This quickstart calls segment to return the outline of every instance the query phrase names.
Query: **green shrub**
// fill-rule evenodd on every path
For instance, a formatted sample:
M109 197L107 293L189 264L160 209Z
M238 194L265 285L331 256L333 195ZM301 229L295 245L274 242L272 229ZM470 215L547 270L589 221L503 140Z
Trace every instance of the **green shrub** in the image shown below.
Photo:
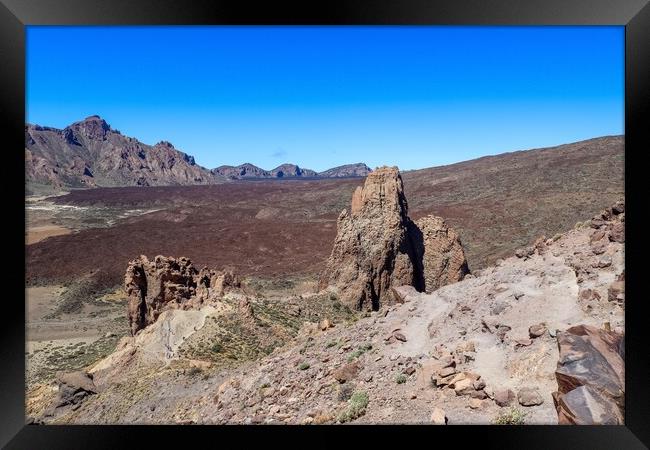
M406 382L407 380L407 376L404 374L398 374L395 379L396 383L398 384L402 384Z
M338 415L337 420L342 423L349 422L358 418L364 415L366 411L366 408L369 402L369 398L367 393L363 391L359 391L354 393L348 401L347 408Z
M524 420L527 414L512 406L508 411L500 414L495 418L494 423L498 425L522 425L526 422Z
M309 368L310 368L310 364L306 362L303 362L299 364L298 367L299 370L305 370Z
M352 361L371 349L372 349L372 345L370 343L366 343L360 347L352 353L350 355L348 358L348 362L352 362Z

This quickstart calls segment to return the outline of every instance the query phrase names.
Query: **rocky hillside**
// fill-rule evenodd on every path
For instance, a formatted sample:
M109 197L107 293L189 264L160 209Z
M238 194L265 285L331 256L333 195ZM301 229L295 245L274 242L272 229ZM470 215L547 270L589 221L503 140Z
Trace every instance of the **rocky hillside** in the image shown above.
M238 166L231 166L225 165L212 169L212 173L219 175L231 180L244 179L267 179L290 178L343 178L364 177L371 172L370 168L362 163L340 166L318 173L309 169L302 168L294 164L283 164L271 170L264 170L250 163L246 163Z
M34 387L28 393L27 412L35 421L49 423L245 423L313 424L336 423L533 424L582 423L620 424L624 413L624 372L622 348L625 300L624 266L625 208L621 201L570 231L550 238L542 237L492 266L448 284L437 282L432 293L419 292L413 285L395 286L403 279L390 277L368 265L367 280L377 276L394 295L394 302L380 302L378 310L365 312L355 320L347 320L335 291L322 290L284 303L280 298L273 305L253 296L224 271L196 270L187 259L156 258L153 262L141 257L129 265L124 285L129 293L129 317L133 335L122 338L113 354L79 372L59 374L56 383ZM372 198L386 199L395 180L386 172L353 194L352 211L368 219L384 214ZM271 343L266 357L258 354L226 367L213 356L252 348ZM282 340L283 323L303 322L294 340ZM400 254L387 251L382 267L395 267ZM373 244L359 234L359 258ZM447 230L435 239L438 244L454 234ZM399 241L400 227L391 228L397 239L387 237L386 242ZM447 245L432 245L434 250L446 252ZM430 231L435 222L423 228Z
M339 166L318 173L318 177L331 178L365 177L372 171L366 164L362 163L357 163L355 164L351 164Z
M423 215L432 214L442 217L461 234L471 269L493 265L498 258L506 256L517 248L535 240L541 234L553 235L596 213L621 198L624 193L624 168L625 152L623 136L606 136L554 147L526 150L484 157L450 165L403 172L405 190L414 221Z
M41 185L48 185L57 188L76 187L125 186L150 186L212 184L224 180L204 168L196 164L194 158L178 150L170 142L162 141L152 146L144 144L136 139L122 135L98 116L90 116L63 129L59 129L26 124L25 133L26 180L29 189Z

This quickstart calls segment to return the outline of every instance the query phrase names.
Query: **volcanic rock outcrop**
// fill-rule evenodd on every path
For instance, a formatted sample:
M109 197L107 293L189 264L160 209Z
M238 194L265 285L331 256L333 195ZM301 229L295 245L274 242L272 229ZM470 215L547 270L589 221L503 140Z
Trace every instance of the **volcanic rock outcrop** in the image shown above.
M448 227L443 218L430 215L420 219L415 222L422 236L422 245L418 246L423 253L418 259L422 259L424 283L426 291L430 292L443 286L462 280L469 271L467 262L459 235L456 231Z
M363 187L358 187L352 197L350 213L342 210L337 223L337 235L327 268L320 281L320 287L334 286L338 291L341 301L359 310L366 309L377 310L381 304L390 303L395 299L389 288L404 285L412 286L419 291L424 291L429 283L431 289L461 279L468 270L458 236L449 230L442 219L431 217L423 219L424 233L408 216L408 207L398 167L382 167L369 174Z
M204 268L199 271L194 267L189 259L184 257L176 258L157 256L150 262L146 256L142 256L130 262L127 268L124 282L125 290L129 298L127 314L131 331L133 335L148 325L156 321L161 312L167 309L186 309L198 307L209 299L223 296L227 292L232 289L242 287L239 278L230 271L220 272Z
M624 403L625 381L624 358L624 335L615 332L584 325L577 325L557 334L559 354L558 368L555 372L559 391L552 393L557 412L559 424L583 424L619 425L624 423Z

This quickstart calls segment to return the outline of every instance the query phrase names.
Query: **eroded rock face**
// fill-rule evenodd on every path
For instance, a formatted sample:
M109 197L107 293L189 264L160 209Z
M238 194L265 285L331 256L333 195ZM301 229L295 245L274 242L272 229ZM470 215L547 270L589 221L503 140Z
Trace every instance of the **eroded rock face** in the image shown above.
M332 285L338 288L341 301L357 309L378 309L381 303L389 303L393 300L390 291L390 286L411 285L421 292L424 288L421 264L418 260L418 252L412 237L415 224L409 219L407 202L404 194L402 180L397 167L382 167L369 174L363 187L358 187L353 195L350 214L345 209L339 216L337 226L337 235L327 268L321 280L321 288Z
M199 271L194 267L189 259L184 257L177 258L157 256L150 262L146 256L141 256L129 263L125 277L125 291L129 297L128 308L128 317L132 335L148 325L156 321L161 312L167 309L185 309L198 307L210 299L220 297L232 289L241 288L241 282L237 276L230 271L220 272L204 268Z
M382 167L369 174L363 187L358 187L352 197L350 212L342 211L337 221L337 234L332 252L325 272L320 281L320 287L334 286L339 292L341 301L356 309L378 309L380 305L393 303L395 299L390 287L411 286L420 292L434 290L441 286L461 280L468 271L466 260L458 234L447 226L441 217L428 216L415 223L408 217L408 207L398 167Z
M415 239L416 243L421 237L423 243L417 246L423 253L421 257L426 292L430 292L443 286L462 280L469 271L468 265L459 235L456 231L448 227L443 218L430 215L416 221Z
M624 424L625 401L624 336L618 333L585 325L577 325L557 334L558 347L560 352L556 375L559 391L552 393L558 416L558 424Z

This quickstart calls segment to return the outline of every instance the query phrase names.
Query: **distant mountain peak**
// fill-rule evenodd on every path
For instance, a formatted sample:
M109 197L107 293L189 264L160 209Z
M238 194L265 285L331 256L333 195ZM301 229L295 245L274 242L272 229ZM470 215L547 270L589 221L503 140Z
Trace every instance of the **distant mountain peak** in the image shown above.
M372 171L365 163L359 163L340 166L319 173L310 169L303 168L293 163L284 163L270 170L265 170L250 163L245 163L238 166L224 165L212 169L212 173L234 180L241 179L267 179L290 178L333 178L356 177L364 177Z
M170 142L165 140L162 140L160 141L153 146L158 147L164 147L172 149L175 149L174 145Z

